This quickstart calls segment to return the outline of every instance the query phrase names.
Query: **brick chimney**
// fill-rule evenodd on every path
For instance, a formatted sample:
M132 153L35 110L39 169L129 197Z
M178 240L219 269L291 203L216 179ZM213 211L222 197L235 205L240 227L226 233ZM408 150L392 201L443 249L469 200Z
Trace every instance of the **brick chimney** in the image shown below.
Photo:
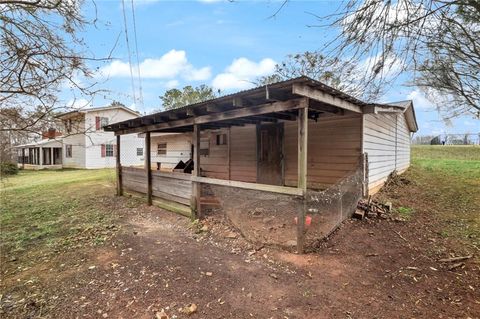
M55 130L57 129L53 128L49 128L48 131L44 132L42 132L42 139L55 139L57 137L62 135L62 133Z

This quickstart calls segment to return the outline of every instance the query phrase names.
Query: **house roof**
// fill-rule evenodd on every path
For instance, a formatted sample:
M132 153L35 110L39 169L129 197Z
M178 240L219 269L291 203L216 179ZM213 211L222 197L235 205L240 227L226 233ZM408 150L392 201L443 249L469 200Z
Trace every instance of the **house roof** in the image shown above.
M74 116L78 114L85 114L85 113L101 111L110 110L121 109L134 115L139 116L142 114L140 113L120 104L117 104L113 105L101 107L84 108L63 113L55 117L62 119L63 118L68 118Z
M418 125L412 100L404 100L402 101L393 102L389 102L386 104L382 104L385 106L392 106L397 107L402 109L404 114L406 118L407 124L411 132L417 132L418 130Z
M146 131L180 132L191 129L194 118L204 115L210 115L242 108L247 109L251 107L302 98L310 94L317 97L312 99L316 104L317 108L310 108L309 112L317 113L330 112L335 113L340 109L351 110L362 114L365 107L373 107L374 109L393 108L398 111L404 110L402 105L392 104L367 103L318 81L305 76L295 78L238 92L202 102L196 103L175 109L144 116L138 118L110 124L104 127L104 131L112 131L118 134L140 133ZM264 113L260 116L252 115L250 119L257 120L263 118ZM287 110L283 116L290 116ZM273 116L273 112L265 115ZM169 123L175 124L175 129ZM282 118L277 113L277 118ZM204 124L207 129L209 124Z
M15 146L15 148L19 148L38 147L62 147L62 138L60 137L61 138L49 139L43 139L39 141Z

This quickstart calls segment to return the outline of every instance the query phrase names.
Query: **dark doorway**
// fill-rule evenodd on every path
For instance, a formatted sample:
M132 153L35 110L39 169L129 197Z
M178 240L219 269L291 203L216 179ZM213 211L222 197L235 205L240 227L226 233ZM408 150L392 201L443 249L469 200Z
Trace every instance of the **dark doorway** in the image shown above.
M257 182L262 184L279 185L283 185L283 136L284 132L282 123L274 123L270 124L262 124L257 127Z

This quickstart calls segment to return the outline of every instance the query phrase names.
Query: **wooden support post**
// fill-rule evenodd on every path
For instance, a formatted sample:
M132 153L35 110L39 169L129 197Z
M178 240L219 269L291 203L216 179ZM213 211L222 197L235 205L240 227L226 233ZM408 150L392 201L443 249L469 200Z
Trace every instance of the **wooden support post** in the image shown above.
M363 172L362 179L363 192L362 193L363 197L368 197L369 193L369 179L368 177L369 173L368 154L369 153L363 153L362 156L362 168Z
M194 168L192 172L192 176L196 177L200 176L200 155L199 151L200 147L200 129L199 125L195 124L193 128L192 142L194 147L194 152L193 156ZM192 219L201 218L201 209L199 201L200 199L200 183L193 181L192 184L191 210L191 215Z
M122 179L123 179L122 175L121 156L121 151L120 147L121 145L120 141L121 136L117 134L116 139L116 165L117 185L117 196L123 196L123 183Z
M298 212L297 219L297 253L304 253L305 223L305 217L307 206L306 200L307 180L307 160L308 138L308 108L303 108L298 110L298 184L298 188L302 190L302 204Z
M145 166L147 181L147 203L148 205L152 205L152 182L151 161L151 139L150 132L146 132L145 137Z
M51 147L49 148L50 160L50 165L54 165L53 160L53 147Z

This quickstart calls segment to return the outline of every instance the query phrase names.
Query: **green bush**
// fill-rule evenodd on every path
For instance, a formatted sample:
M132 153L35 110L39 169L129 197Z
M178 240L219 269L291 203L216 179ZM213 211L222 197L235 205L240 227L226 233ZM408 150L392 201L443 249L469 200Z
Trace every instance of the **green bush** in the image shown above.
M14 175L18 173L18 165L15 163L10 162L6 162L4 163L0 163L0 175L4 176L7 175Z

